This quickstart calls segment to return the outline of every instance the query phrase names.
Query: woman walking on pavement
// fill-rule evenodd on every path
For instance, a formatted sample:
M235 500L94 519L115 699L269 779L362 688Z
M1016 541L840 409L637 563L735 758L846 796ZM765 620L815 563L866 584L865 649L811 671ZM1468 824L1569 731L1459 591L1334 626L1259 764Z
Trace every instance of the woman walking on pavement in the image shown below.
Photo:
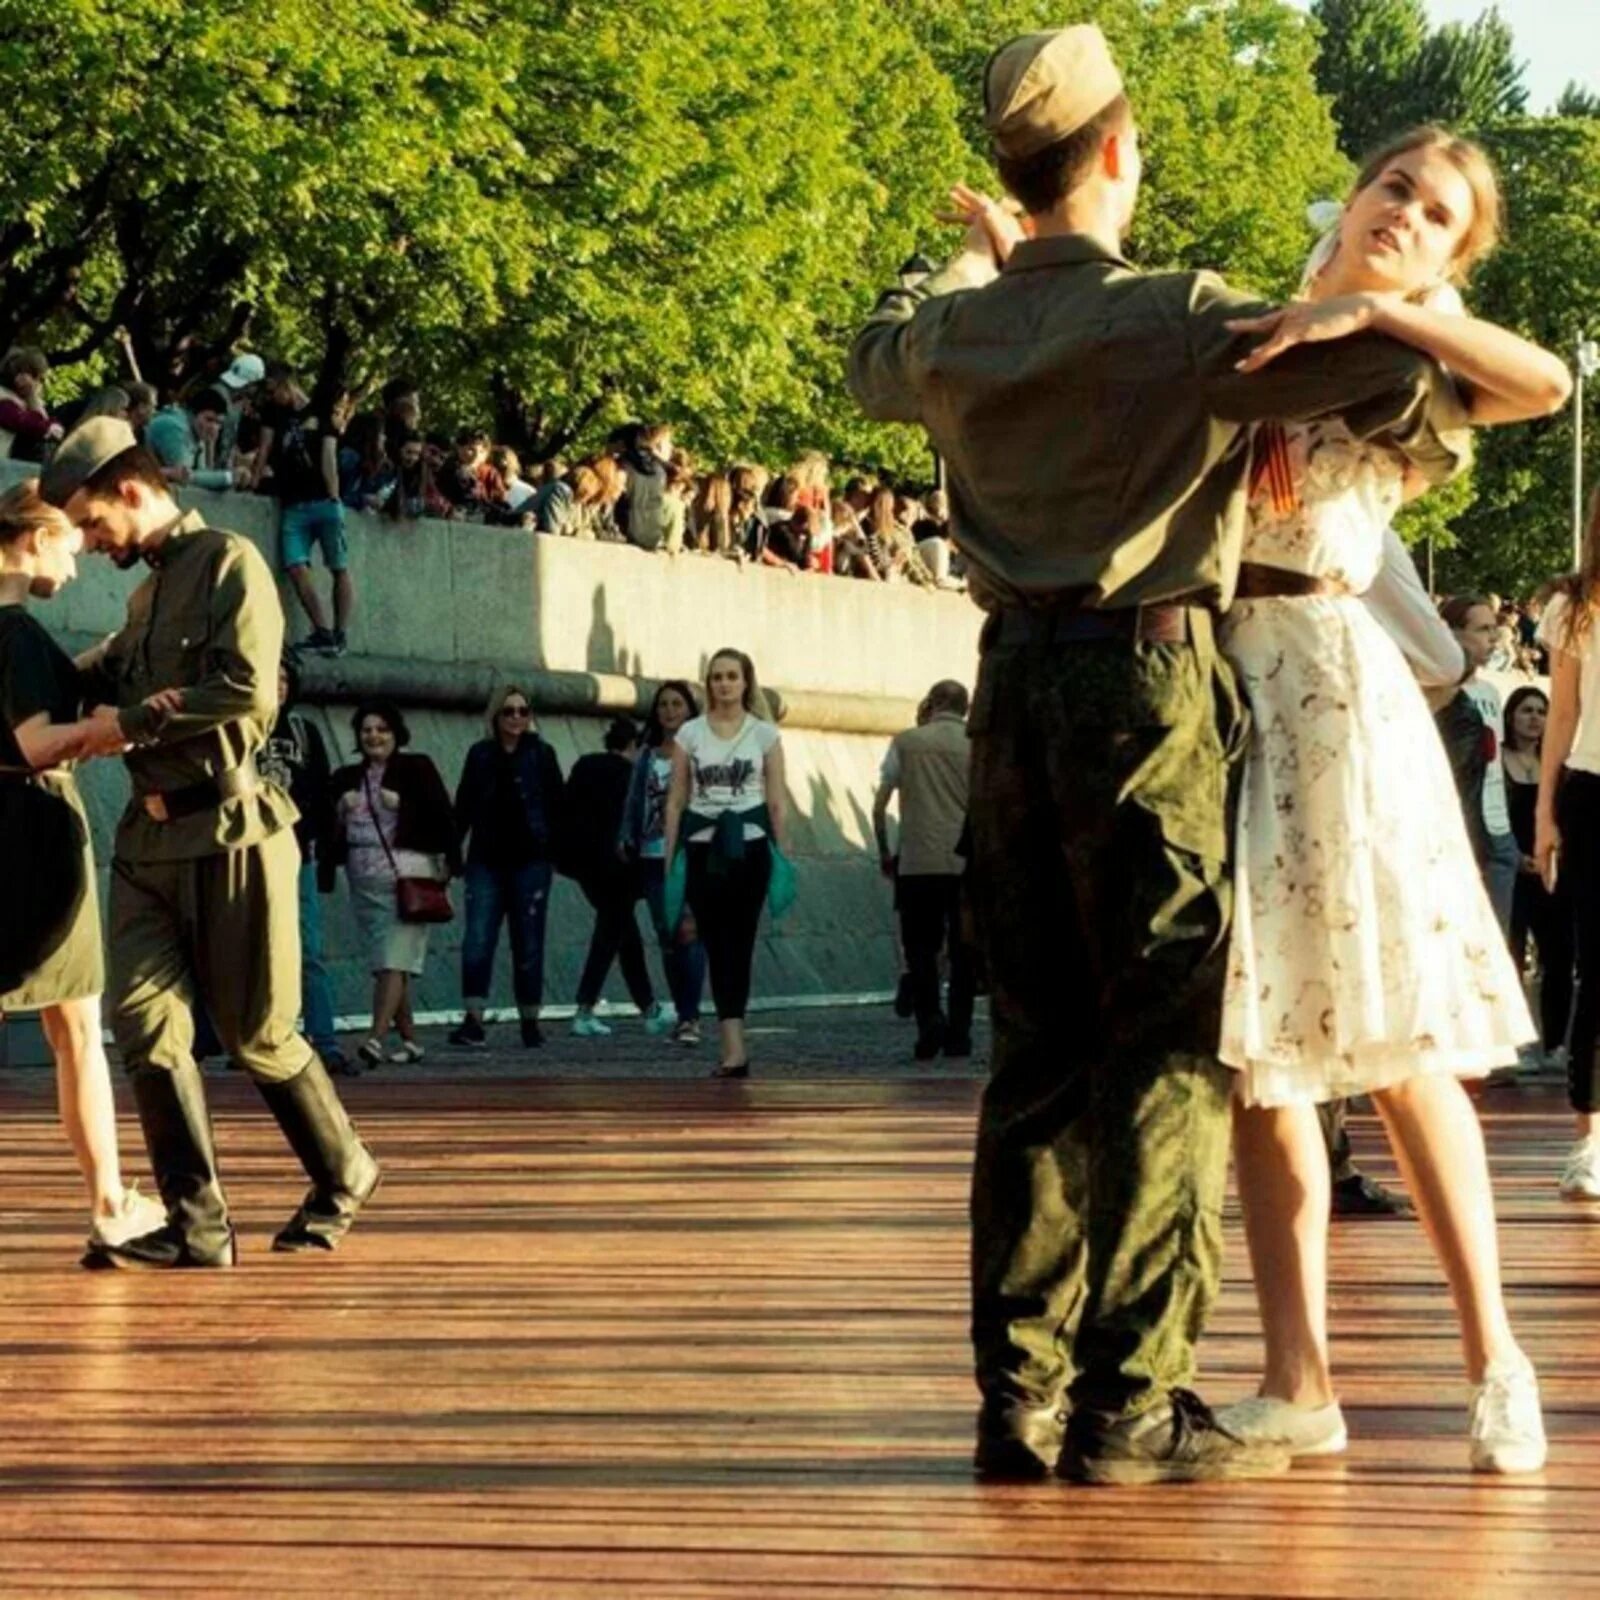
M780 730L754 712L760 702L754 663L742 650L720 649L710 660L706 682L707 712L687 722L678 732L666 812L665 857L668 881L680 846L686 853L686 898L706 947L712 992L719 1020L720 1060L713 1077L748 1077L751 1068L744 1026L757 931L773 870L773 850L783 847L786 818L785 764Z

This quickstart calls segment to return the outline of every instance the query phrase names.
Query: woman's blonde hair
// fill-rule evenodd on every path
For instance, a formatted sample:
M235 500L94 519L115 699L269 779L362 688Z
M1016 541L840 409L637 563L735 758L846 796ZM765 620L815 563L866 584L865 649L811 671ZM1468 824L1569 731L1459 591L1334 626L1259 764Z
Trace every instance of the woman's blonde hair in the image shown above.
M1557 581L1553 592L1564 597L1568 606L1560 630L1560 648L1579 655L1593 629L1595 613L1600 607L1600 486L1591 495L1578 572Z
M39 479L31 478L21 482L0 496L0 550L7 549L30 532L45 532L60 536L70 535L74 526L64 513L44 500L39 493Z
M533 712L533 699L521 685L511 682L505 682L496 687L488 702L486 713L487 729L490 739L497 739L499 714L505 703L512 695L520 695L529 705L528 731L532 731L537 727Z
M1394 161L1417 150L1437 150L1460 172L1473 193L1474 213L1462 236L1451 264L1450 281L1463 285L1477 264L1493 251L1500 240L1504 225L1504 206L1498 174L1490 157L1480 145L1436 125L1422 125L1399 136L1370 155L1362 166L1351 192L1353 196L1372 185Z

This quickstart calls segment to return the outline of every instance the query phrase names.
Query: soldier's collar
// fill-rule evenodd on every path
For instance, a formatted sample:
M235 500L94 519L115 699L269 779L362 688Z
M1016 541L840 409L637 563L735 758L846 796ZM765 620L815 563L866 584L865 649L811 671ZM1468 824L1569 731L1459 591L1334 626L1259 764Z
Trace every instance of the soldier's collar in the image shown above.
M1062 234L1040 239L1024 239L1015 245L1003 269L1007 273L1059 266L1094 263L1108 263L1126 267L1130 265L1120 253L1110 250L1101 242L1086 234Z
M205 525L204 519L195 511L181 512L167 527L159 542L145 550L144 559L147 565L158 570L170 560L175 552L180 551L185 544L188 536L202 530Z

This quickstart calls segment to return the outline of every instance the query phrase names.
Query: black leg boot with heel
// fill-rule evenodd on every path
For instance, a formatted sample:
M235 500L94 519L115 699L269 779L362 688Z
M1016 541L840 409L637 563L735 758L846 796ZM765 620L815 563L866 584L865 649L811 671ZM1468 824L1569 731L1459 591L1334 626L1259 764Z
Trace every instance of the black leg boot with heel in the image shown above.
M359 1139L322 1063L315 1060L292 1079L278 1083L258 1081L257 1088L313 1184L300 1207L274 1240L274 1251L335 1250L378 1185L381 1175L380 1165Z
M237 1259L235 1241L217 1168L211 1125L200 1069L193 1062L173 1070L146 1065L134 1066L128 1072L150 1159L169 1218L163 1228L116 1245L94 1245L83 1259L84 1267L135 1270L232 1267Z

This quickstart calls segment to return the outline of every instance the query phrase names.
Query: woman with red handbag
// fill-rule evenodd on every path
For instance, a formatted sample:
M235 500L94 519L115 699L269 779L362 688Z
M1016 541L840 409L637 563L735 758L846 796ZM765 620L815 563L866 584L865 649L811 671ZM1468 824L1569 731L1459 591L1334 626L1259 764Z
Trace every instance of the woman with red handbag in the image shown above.
M461 867L450 799L436 767L427 756L407 750L411 735L399 707L387 700L371 700L358 706L351 720L361 761L340 769L331 780L337 815L337 838L332 865L342 862L346 869L354 914L374 977L372 1026L357 1054L358 1063L372 1069L384 1061L412 1064L423 1057L412 1025L411 981L424 971L430 925L452 918L447 882ZM401 1043L385 1055L390 1028L399 1028Z

